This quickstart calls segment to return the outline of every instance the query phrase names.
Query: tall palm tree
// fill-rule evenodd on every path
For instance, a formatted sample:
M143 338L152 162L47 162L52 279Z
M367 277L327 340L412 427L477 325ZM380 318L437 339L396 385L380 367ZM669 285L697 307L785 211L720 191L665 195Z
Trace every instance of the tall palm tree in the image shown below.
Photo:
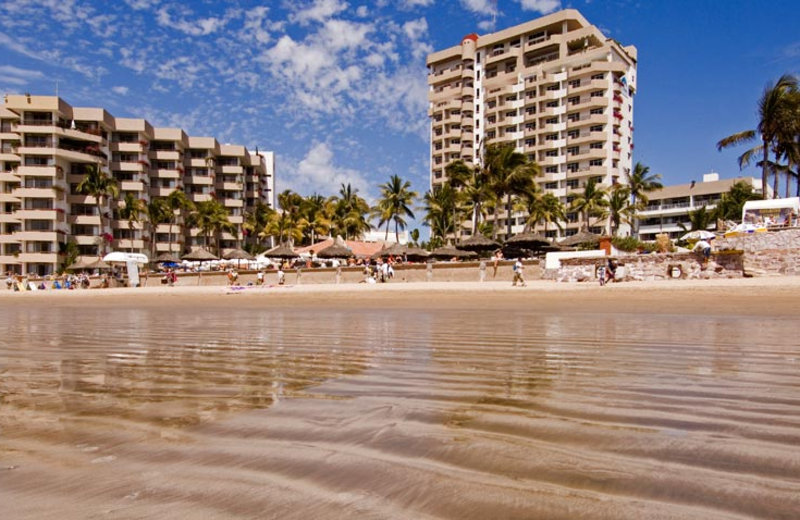
M462 200L460 189L468 185L469 181L477 169L470 166L462 160L459 159L448 164L445 168L447 179L446 183L453 189L454 193L458 195L456 199L458 203ZM454 226L454 235L455 240L460 240L460 232L462 227L461 223L461 219L457 218L457 211L460 205L459 203L453 205L452 209Z
M91 196L95 198L95 203L100 221L99 237L101 254L105 254L105 243L108 242L107 238L108 234L105 229L103 208L110 199L115 198L119 195L119 190L117 181L106 172L102 170L98 164L90 164L85 167L84 173L84 177L77 187L77 192Z
M156 232L159 225L169 222L172 214L165 198L155 198L148 203L145 210L146 216L146 224L149 232L150 244L150 255L151 259L155 258L156 238Z
M194 204L182 190L177 189L171 192L165 199L168 208L170 212L169 231L169 252L173 253L172 245L173 243L173 227L177 222L177 217L179 213L190 214L195 208Z
M526 194L522 197L519 209L527 213L527 217L525 231L533 230L538 223L543 222L545 235L547 234L549 224L555 224L558 230L564 229L560 222L566 220L566 213L564 205L556 196L551 193L543 193L541 190L537 189Z
M418 196L417 192L411 190L411 183L408 181L404 181L397 175L391 175L389 181L379 186L381 193L381 198L377 201L376 208L380 219L379 226L386 222L385 239L388 239L389 225L393 222L395 226L395 231L396 237L399 241L399 231L405 229L406 225L405 217L414 218L414 214L410 207Z
M740 181L733 184L729 190L721 196L720 200L716 205L714 212L714 218L725 220L737 221L741 220L744 203L750 200L757 200L761 198L758 194L754 192L752 185Z
M507 225L506 227L507 237L511 236L512 196L523 194L531 188L535 178L541 174L541 169L537 163L529 161L526 155L515 151L514 145L509 144L498 144L487 147L484 158L484 167L491 186L498 200L506 198L505 205ZM497 211L494 218L497 219Z
M637 211L644 208L649 202L647 194L654 191L662 189L664 185L659 182L661 178L661 174L649 174L649 167L637 161L632 171L626 169L625 176L625 180L630 192L631 202L631 206L633 213L631 220L634 226L634 236L638 237L638 221L636 218Z
M189 221L191 225L200 229L204 237L204 246L207 250L209 246L209 239L212 235L216 237L219 232L228 232L234 234L237 232L236 225L230 222L227 211L223 205L215 199L210 200L197 203L194 210L189 216ZM219 240L217 240L217 252L219 257L220 251Z
M275 212L270 218L268 223L258 237L264 238L277 237L280 244L288 244L292 242L299 242L302 238L302 232L291 220L290 216L285 212Z
M755 141L760 137L761 144L746 151L738 158L739 168L747 167L756 156L762 155L761 165L762 169L762 188L763 198L767 198L767 191L770 166L769 156L772 150L777 155L780 142L787 139L786 130L792 126L790 121L796 111L798 84L797 78L787 74L780 77L775 84L769 83L763 92L758 102L758 128L737 133L720 140L716 145L719 150ZM776 186L773 196L778 197Z
M131 243L130 252L134 252L133 243L133 230L134 224L140 222L141 215L145 212L146 208L144 202L138 198L131 192L127 192L122 202L122 204L117 210L120 219L127 220Z
M598 185L594 179L590 179L586 184L583 192L574 192L569 195L574 197L571 206L571 210L579 212L582 217L582 227L588 230L590 216L600 219L605 218L607 214L608 201L606 197L607 193L605 189Z
M342 184L338 196L334 196L329 200L332 224L332 232L344 236L346 240L351 237L356 238L361 236L367 231L371 229L367 216L370 210L369 204L363 198L358 195L358 189L354 188L349 184Z
M425 212L425 224L431 228L431 241L436 238L440 239L443 241L453 228L453 222L451 214L451 209L455 203L456 195L455 190L447 183L442 186L427 192L423 198L423 209Z
M494 200L494 193L485 172L483 168L479 167L473 167L468 170L469 176L465 179L461 188L459 201L463 206L464 210L471 213L471 235L475 235L481 222L486 216L486 205Z
M266 227L269 223L271 218L275 214L275 210L268 204L261 201L257 201L252 211L246 214L244 223L242 225L243 231L247 236L259 238L260 234ZM255 247L259 247L257 243Z
M713 220L713 216L711 212L707 211L707 207L703 206L688 213L690 227L688 228L682 222L677 225L684 231L708 230L711 225Z
M618 232L621 225L633 222L636 212L636 207L632 202L631 187L618 185L608 192L608 203L607 208L608 216L611 226L611 233L614 237Z
M315 193L306 197L301 205L301 211L305 230L309 232L309 243L314 244L317 239L317 235L325 235L330 232L331 222L328 213L328 199L320 194Z
M301 195L291 190L288 189L278 194L278 204L283 213L286 215L290 230L290 235L294 235L295 228L301 229L301 221L302 217L300 211L304 200ZM302 241L302 232L300 235Z

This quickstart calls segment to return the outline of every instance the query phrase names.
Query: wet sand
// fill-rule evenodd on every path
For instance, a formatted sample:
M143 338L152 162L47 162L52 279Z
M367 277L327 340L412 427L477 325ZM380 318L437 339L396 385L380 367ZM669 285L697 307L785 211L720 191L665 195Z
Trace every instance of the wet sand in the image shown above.
M221 288L170 288L0 295L0 499L4 518L236 518L649 519L796 518L800 503L800 326L795 318L800 278L623 284L605 287L537 282L520 289L505 283L461 283L278 287L229 293Z

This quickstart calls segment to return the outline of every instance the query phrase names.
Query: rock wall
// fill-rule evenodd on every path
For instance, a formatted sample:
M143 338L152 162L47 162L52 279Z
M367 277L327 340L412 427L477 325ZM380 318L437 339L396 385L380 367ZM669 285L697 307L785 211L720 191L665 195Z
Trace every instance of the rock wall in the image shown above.
M720 238L713 241L713 246L720 251L733 250L739 250L743 252L744 273L748 276L800 275L800 229L786 229L788 230L749 234L736 237Z
M726 251L713 254L707 265L703 264L702 256L694 253L678 253L620 256L611 258L618 264L616 281L649 281L675 279L741 278L743 274L743 254L738 251ZM587 259L576 258L562 260L560 268L555 276L557 282L571 282L598 281L598 269L606 264L606 259Z

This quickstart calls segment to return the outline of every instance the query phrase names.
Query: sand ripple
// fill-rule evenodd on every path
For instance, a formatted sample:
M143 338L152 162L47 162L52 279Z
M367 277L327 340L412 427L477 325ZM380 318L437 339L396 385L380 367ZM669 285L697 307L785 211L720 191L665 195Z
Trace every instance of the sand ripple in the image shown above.
M130 308L57 305L46 308L27 306L5 309L0 324L0 425L2 429L0 493L5 518L230 518L651 519L796 518L800 507L800 356L793 319L758 320L739 316L551 313L537 309L454 311L432 305L422 309L263 308L252 302L242 306L206 305L191 309L133 302Z

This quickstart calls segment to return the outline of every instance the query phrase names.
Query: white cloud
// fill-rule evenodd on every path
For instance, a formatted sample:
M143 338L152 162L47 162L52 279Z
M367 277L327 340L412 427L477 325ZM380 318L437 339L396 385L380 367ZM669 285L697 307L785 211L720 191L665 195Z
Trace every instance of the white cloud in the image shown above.
M301 5L290 17L290 20L304 25L311 21L322 22L336 15L345 10L349 7L347 3L339 0L314 0L312 4L304 9Z
M129 5L132 9L137 10L143 10L148 9L157 5L158 5L160 0L125 0L125 3Z
M535 11L545 15L561 8L561 4L560 0L518 0L521 6L524 10Z
M433 4L435 0L400 0L401 7L409 8L420 7L425 7Z
M174 17L170 11L170 7L163 7L157 11L157 15L156 20L159 25L179 31L192 36L204 36L212 34L218 31L227 25L230 19L238 15L238 11L231 11L225 14L224 18L211 17L194 20L178 17Z
M359 171L338 166L334 164L334 155L328 143L317 142L312 145L304 158L299 161L292 175L287 176L286 180L292 189L300 193L307 194L312 192L329 193L337 193L341 184L349 184L354 188L358 189L361 196L367 197L367 191L370 184L364 175Z
M366 24L361 24L340 20L328 20L318 34L322 44L323 45L335 51L348 48L355 48L363 45L366 39L367 34L373 30L373 26Z
M253 40L262 44L268 43L271 39L269 28L270 21L268 17L269 9L264 6L259 6L245 13L244 18L245 22L240 34L242 40Z
M356 10L356 16L360 18L364 18L368 16L369 12L368 8L367 7L362 5L363 6L359 6Z
M27 82L44 78L45 74L40 71L18 68L18 67L7 65L2 65L0 68L0 76L4 76L7 81L10 78L14 78L15 80Z
M121 95L127 95L129 91L129 88L125 86L115 86L110 89L115 93Z
M490 0L460 0L463 7L472 12L480 14L489 15L495 13L496 9Z

